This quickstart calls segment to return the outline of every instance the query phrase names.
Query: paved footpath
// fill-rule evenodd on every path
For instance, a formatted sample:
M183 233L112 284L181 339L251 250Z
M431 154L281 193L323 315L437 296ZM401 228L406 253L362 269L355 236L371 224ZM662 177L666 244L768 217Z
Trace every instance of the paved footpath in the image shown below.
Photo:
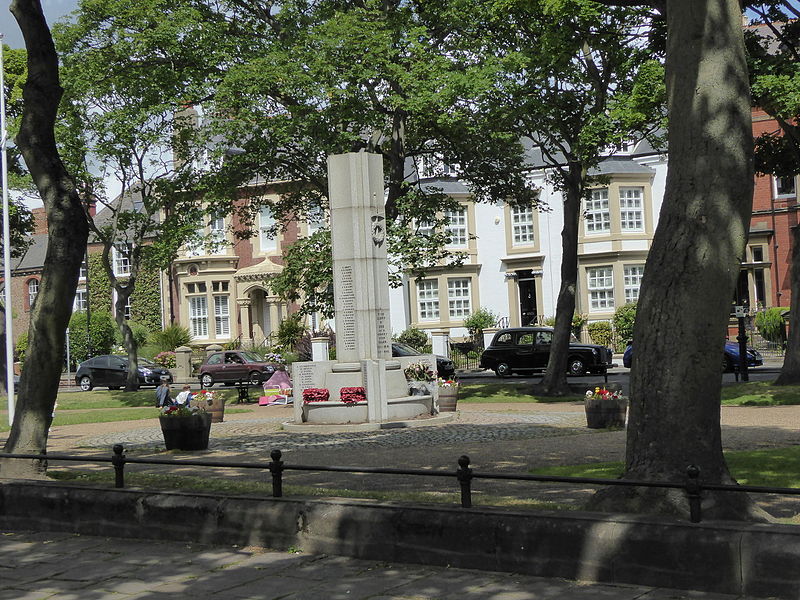
M191 544L117 539L54 533L1 533L0 538L0 600L154 600L175 598L242 600L463 600L744 600L745 596L736 596L629 585L585 584L557 579L419 565L395 564L338 557L271 551L263 548L211 547Z

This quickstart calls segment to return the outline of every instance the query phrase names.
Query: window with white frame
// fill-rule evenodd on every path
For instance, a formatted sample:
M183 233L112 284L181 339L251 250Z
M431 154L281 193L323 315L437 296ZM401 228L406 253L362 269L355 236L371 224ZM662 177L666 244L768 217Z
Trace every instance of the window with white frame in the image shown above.
M438 280L424 280L417 282L417 298L419 317L421 321L439 320L439 315Z
M116 277L129 275L131 271L130 255L132 247L130 243L119 242L112 247L112 257L114 273Z
M215 327L215 335L218 337L225 337L230 335L229 295L214 295Z
M469 278L450 278L448 281L448 295L449 315L451 319L463 319L467 317L471 314L471 283Z
M314 206L309 209L307 216L307 222L310 235L324 227L327 223L324 210L318 206Z
M123 309L123 315L124 319L129 320L131 317L131 297L129 296L127 297L125 305Z
M27 285L28 289L29 301L28 306L32 308L38 294L39 288L39 281L36 279L29 280Z
M610 231L610 216L608 194L608 188L598 189L592 191L591 198L587 203L586 218L586 232L592 234L602 233Z
M79 280L83 280L85 281L88 276L88 268L87 263L85 258L81 265L79 272Z
M467 247L467 215L465 207L460 207L459 209L446 211L445 216L448 220L448 224L446 227L446 231L450 238L449 247Z
M626 304L629 303L637 302L639 297L639 292L644 271L644 265L624 265L624 291Z
M511 207L510 212L511 216L512 238L512 245L528 245L534 243L534 232L533 209L530 205L519 205Z
M620 190L620 207L621 229L624 231L644 231L643 203L643 187L622 187Z
M272 208L269 206L262 206L259 212L259 238L260 248L262 252L273 252L277 250L277 240L272 231L275 225L275 220Z
M86 289L77 289L74 299L73 306L73 312L86 311L88 304L88 298Z
M193 336L200 338L208 338L208 313L206 296L194 296L189 298L189 313L190 329Z
M592 268L587 270L590 309L594 311L598 311L614 308L613 269L610 265L602 267Z
M775 196L796 196L796 187L795 176L788 176L784 177L774 177L775 187Z

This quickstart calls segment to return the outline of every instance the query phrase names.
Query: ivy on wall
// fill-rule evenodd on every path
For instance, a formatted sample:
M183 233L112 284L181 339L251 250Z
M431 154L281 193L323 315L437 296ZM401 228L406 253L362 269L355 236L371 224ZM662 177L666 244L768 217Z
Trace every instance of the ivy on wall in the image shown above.
M162 330L159 273L156 269L142 269L137 280L136 287L131 297L131 320L136 322L146 327L148 331L158 331ZM89 254L88 274L89 278L88 284L90 311L113 311L111 284L103 268L101 254Z

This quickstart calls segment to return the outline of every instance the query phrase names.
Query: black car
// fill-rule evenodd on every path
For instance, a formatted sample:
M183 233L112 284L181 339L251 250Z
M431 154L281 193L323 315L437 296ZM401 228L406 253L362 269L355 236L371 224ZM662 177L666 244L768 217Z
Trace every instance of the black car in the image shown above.
M546 327L520 327L503 329L497 332L489 346L481 355L480 368L493 370L498 377L505 377L517 372L537 372L544 371L548 364L553 334L553 329ZM613 350L600 345L579 343L573 336L569 346L568 375L578 376L587 373L605 373L612 366Z
M452 360L440 355L436 355L436 359L438 376L447 379L452 379L455 375L455 368ZM420 356L423 354L407 344L396 342L392 342L392 357Z
M89 359L81 363L76 371L75 380L77 385L84 391L90 391L95 387L102 386L115 390L125 386L128 375L128 360L127 356L111 355L100 355ZM173 377L169 370L146 359L138 358L138 378L140 386L157 386L164 380L172 383Z

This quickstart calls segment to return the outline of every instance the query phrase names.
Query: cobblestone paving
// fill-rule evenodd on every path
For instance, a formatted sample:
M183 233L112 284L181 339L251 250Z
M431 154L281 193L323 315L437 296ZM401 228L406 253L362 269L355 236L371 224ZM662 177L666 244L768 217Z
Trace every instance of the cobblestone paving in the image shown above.
M212 424L209 450L235 452L263 452L265 447L277 447L284 450L313 449L396 448L445 445L531 439L586 433L584 415L572 412L555 412L531 414L486 412L482 413L459 413L455 421L436 426L359 432L331 433L301 433L280 431L285 417L246 419ZM163 445L163 437L158 425L124 432L96 435L83 438L78 443L79 447L107 449L120 442L127 449L151 449Z

